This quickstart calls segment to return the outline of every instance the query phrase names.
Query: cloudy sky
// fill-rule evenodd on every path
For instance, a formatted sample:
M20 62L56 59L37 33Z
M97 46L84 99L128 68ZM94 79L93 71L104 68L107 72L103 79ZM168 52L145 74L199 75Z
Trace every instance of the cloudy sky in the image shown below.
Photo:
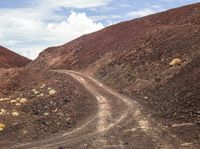
M20 54L32 59L36 58L41 51L48 47L52 46L61 45L70 41L84 34L93 32L101 29L105 27L119 22L136 18L184 5L194 3L200 0L0 0L0 45L4 46Z

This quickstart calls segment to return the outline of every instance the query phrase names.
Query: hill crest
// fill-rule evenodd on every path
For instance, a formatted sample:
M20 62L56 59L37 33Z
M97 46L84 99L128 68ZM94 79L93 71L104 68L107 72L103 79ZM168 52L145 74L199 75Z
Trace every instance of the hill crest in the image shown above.
M31 60L28 59L16 53L15 53L8 49L4 47L0 46L0 68L4 68L19 67L23 67L28 64Z

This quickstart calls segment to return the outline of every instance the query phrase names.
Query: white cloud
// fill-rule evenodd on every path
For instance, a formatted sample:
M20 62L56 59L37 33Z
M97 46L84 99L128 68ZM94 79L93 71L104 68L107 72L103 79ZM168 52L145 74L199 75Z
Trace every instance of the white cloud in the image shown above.
M101 23L97 23L93 22L90 18L87 17L85 13L81 13L71 12L71 13L67 20L59 23L50 23L47 25L46 32L48 32L48 35L50 35L49 40L56 41L57 38L62 37L60 42L64 42L69 41L76 38L81 35L84 34L96 31L97 30L101 29L104 27Z
M95 21L99 21L111 19L118 19L123 17L120 15L100 15L98 16L91 16L90 18Z
M105 5L111 0L96 0L92 1L88 0L83 1L81 0L57 0L56 2L52 0L34 0L35 4L34 2L29 8L20 8L10 9L0 8L0 44L9 48L16 51L16 52L32 59L36 58L39 53L44 49L50 46L60 45L70 41L84 34L90 33L98 30L104 28L103 24L96 22L91 19L84 13L80 13L72 12L69 16L65 16L61 14L57 14L54 12L57 8L62 7L71 7L80 8L95 7Z
M108 20L107 23L108 25L106 26L111 26L116 24L119 23L119 22L111 20Z
M96 23L87 17L85 13L81 13L71 12L71 13L66 20L56 23L46 23L40 20L17 16L13 13L5 15L0 13L0 38L1 44L16 51L17 52L32 59L36 58L37 55L45 48L56 45L63 44L76 38L84 34L96 31L105 27L100 23Z
M55 0L35 0L36 5L37 4L39 4L40 7L43 7L49 9L62 7L67 8L71 7L76 8L84 8L97 7L106 5L112 1L110 0L56 0L56 3Z
M128 12L127 15L134 18L137 18L145 16L156 13L154 10L147 8L146 9L135 11Z

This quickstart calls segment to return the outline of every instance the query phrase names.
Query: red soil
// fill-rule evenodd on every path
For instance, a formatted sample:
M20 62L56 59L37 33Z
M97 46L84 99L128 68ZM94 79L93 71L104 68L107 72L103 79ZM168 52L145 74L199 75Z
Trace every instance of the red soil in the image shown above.
M0 68L4 68L19 67L23 67L29 63L30 61L30 60L13 52L1 46L0 47Z
M39 140L49 137L62 134L64 132L71 131L75 126L79 125L89 117L94 114L97 108L96 103L91 94L76 81L69 76L62 74L54 72L28 69L15 69L0 69L0 74L0 124L4 124L5 128L0 132L0 147L3 148L8 145L24 142ZM15 116L14 117L13 112L17 112L19 115ZM23 98L24 102L20 102Z
M83 36L62 46L49 48L40 54L36 60L29 64L29 67L47 68L56 69L70 69L89 72L113 87L127 95L134 97L138 96L138 101L150 108L156 116L164 118L165 123L169 117L169 123L174 121L195 122L199 121L198 114L194 115L190 113L199 113L200 109L199 96L200 98L199 87L200 82L199 77L200 37L200 3L191 5L152 15L146 17L125 22L109 27L97 32ZM170 63L175 58L180 59L181 63L178 65L171 66Z

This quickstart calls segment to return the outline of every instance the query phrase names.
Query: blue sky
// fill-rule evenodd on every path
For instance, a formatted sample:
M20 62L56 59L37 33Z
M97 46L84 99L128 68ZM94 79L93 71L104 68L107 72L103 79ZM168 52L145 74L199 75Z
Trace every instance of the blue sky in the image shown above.
M32 59L36 58L41 51L50 46L60 45L70 41L84 34L93 32L101 29L107 26L120 22L132 19L141 17L158 12L178 7L183 5L190 4L198 2L198 0L126 0L0 0L0 45L4 46L20 54Z

